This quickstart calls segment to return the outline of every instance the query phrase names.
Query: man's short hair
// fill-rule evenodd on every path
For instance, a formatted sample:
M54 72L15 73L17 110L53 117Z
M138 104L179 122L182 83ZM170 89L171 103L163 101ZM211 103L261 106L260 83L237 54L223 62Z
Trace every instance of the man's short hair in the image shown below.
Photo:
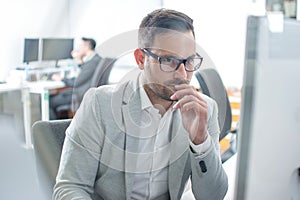
M141 23L139 28L138 39L138 44L140 48L151 47L153 43L155 36L159 34L168 32L173 30L177 31L182 32L192 31L194 37L195 37L194 30L193 21L190 17L183 13L174 10L166 9L159 9L152 12L145 17L144 18Z
M88 43L91 50L95 50L96 45L96 41L94 39L90 38L82 37L82 39L83 41Z

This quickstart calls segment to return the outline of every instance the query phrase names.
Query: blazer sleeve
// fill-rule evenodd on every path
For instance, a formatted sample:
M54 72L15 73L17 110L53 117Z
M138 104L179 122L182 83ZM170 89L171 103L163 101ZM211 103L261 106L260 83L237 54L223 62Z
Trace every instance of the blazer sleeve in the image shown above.
M99 124L99 116L96 116L100 106L98 104L94 88L91 88L86 94L83 100L82 105L76 114L67 130L62 152L59 169L56 179L56 183L54 187L53 199L92 199L93 190L99 163L99 159L101 154L101 148L103 136L103 132L102 128Z
M191 159L191 167L192 173L191 177L192 185L192 190L194 195L197 200L219 200L223 199L226 194L228 187L228 181L227 176L222 166L220 155L219 137L218 112L217 105L215 101L211 99L208 99L208 128L208 132L211 137L211 144L208 150L203 154L199 155L190 151Z

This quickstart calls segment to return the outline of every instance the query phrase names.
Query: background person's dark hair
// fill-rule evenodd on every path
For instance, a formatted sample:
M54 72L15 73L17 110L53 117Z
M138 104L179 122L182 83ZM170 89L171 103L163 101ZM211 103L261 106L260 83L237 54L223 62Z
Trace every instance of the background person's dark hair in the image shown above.
M195 35L194 30L193 21L190 17L183 13L174 10L166 9L159 9L152 12L145 17L144 18L141 23L139 28L138 43L140 48L144 48L151 47L154 39L157 34L169 32L171 30L173 30L181 32L192 31L193 34L195 38Z
M96 45L96 41L94 39L90 38L82 37L82 40L86 42L88 42L89 46L91 50L95 50Z

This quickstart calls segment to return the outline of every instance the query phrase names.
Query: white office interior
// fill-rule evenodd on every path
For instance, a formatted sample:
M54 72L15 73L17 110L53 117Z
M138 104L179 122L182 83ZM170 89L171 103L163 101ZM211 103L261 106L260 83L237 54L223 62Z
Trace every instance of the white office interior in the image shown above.
M43 101L43 96L48 95L37 83L31 83L33 88L19 93L16 89L25 82L24 77L20 71L16 73L15 68L26 68L28 64L23 62L24 38L73 38L75 48L82 37L94 38L99 46L114 37L137 29L142 18L148 13L155 9L163 7L177 10L188 14L194 21L196 41L209 57L217 70L226 88L241 90L245 83L245 56L247 25L247 16L252 15L273 17L276 23L282 23L283 19L288 18L287 3L294 3L294 10L288 12L296 13L292 17L300 20L300 5L297 1L239 0L187 0L183 1L177 0L130 0L126 1L116 0L105 1L101 0L13 0L0 2L0 23L2 27L0 33L0 87L1 91L0 102L0 113L5 114L9 106L9 113L16 113L21 116L12 116L1 118L0 137L0 199L44 199L43 193L39 190L39 185L32 147L31 126L36 120L49 120L47 108L48 103ZM300 168L300 159L292 163L291 180L284 180L290 184L287 188L293 188L282 191L282 196L292 199L300 199ZM246 193L240 194L236 190L235 180L244 181L237 178L237 161L240 157L235 156L234 164L224 164L228 172L230 186L225 199L238 199L242 196L246 199L251 199L251 194ZM300 105L295 101L290 102L295 102L289 111L293 117L290 123L300 124ZM29 64L31 66L45 66L54 63L37 61ZM30 94L40 94L41 100L29 102ZM281 141L283 145L277 144L277 149L288 148L284 143L286 137L283 132ZM294 159L295 152L299 154L299 148L291 147L290 159ZM294 134L288 134L288 137L300 138L293 131L300 129L300 126L289 129ZM181 199L194 199L190 193L186 193ZM241 101L241 109L246 110L250 108ZM300 55L291 59L294 65L294 61L299 63ZM295 80L290 83L295 89L299 88ZM246 118L240 129L247 129ZM292 68L291 77L300 70ZM290 97L300 101L300 96L296 94ZM280 12L280 5L285 6L285 13ZM105 56L116 56L109 53L101 52ZM267 199L267 195L257 199ZM241 94L241 100L247 95ZM12 87L13 94L8 94ZM297 169L299 170L299 174L293 172ZM279 92L281 84L277 84L278 88ZM244 137L242 143L247 144ZM239 173L245 172L239 168ZM279 161L278 165L285 165ZM272 188L265 188L271 192ZM280 157L289 155L277 155ZM278 154L279 150L274 153Z

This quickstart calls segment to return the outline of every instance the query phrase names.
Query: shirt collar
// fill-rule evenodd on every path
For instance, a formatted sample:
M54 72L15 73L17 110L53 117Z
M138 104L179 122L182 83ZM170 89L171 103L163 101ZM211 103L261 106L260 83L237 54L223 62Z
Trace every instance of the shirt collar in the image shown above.
M144 88L141 84L139 90L139 91L141 102L141 106L142 110L144 110L148 108L153 107L153 106L145 90L144 89Z
M96 54L96 52L92 52L92 53L88 55L85 57L84 57L83 61L86 62L87 62L93 58Z

